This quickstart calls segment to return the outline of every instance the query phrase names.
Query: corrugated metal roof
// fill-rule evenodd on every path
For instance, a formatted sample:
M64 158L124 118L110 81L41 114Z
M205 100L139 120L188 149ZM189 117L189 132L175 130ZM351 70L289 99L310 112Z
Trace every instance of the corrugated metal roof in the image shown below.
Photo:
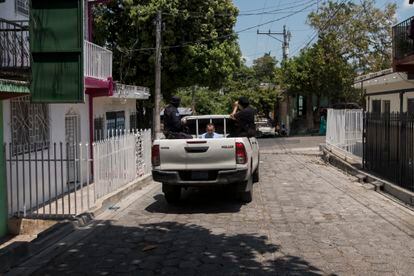
M12 94L11 97L13 97L13 94L28 94L30 93L29 84L28 82L11 80L4 79L0 79L0 96L2 99L10 97L6 95Z

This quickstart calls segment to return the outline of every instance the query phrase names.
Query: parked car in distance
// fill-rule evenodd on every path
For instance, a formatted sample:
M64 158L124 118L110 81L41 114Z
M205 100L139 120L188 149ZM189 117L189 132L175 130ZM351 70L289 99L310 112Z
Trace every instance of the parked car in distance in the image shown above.
M264 118L263 118L256 119L256 123L255 121L256 127L256 136L260 138L261 137L266 137L275 136L276 134L275 126L270 123L268 119Z
M194 139L162 139L154 141L152 149L152 174L154 181L161 182L163 192L168 203L175 203L180 200L182 188L225 185L231 187L241 201L249 203L252 199L253 182L259 182L259 146L256 138L234 137L234 121L227 115L208 115L206 116L192 116L186 117L188 134L192 135ZM214 123L217 133L222 134L223 138L215 138L205 139L199 138L209 123Z

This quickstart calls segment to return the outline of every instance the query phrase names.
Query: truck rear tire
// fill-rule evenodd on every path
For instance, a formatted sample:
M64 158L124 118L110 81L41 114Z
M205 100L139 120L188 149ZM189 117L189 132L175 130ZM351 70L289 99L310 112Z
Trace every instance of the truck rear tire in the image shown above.
M172 204L179 202L181 197L181 188L182 187L178 186L171 185L164 183L162 185L162 190L164 194L165 200L166 198L167 203Z
M239 198L241 202L246 203L250 203L252 200L252 190L249 191L243 192L242 191L239 195Z
M259 168L258 166L257 168L253 174L253 183L258 183L260 181Z
M240 184L238 195L239 200L244 203L249 203L252 201L253 195L253 176L250 176L248 180L241 183Z

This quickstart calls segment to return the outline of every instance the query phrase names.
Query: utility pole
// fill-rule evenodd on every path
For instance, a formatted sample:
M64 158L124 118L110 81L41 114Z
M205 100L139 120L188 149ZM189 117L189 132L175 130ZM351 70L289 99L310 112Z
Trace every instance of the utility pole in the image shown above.
M284 25L283 28L283 32L273 32L269 30L268 32L261 32L258 30L257 29L257 34L260 35L266 35L282 43L283 57L283 61L285 61L288 59L289 53L289 45L291 37L291 32L286 30L286 25ZM280 39L275 36L283 36L283 40Z
M161 60L162 56L161 49L161 42L162 20L162 15L161 11L158 11L156 21L156 51L155 56L156 54L155 61L155 86L154 105L153 139L159 139L161 132L160 112L161 92Z
M283 32L273 32L270 30L267 32L259 32L261 31L257 30L257 34L260 35L266 35L282 43L282 47L283 55L282 63L286 62L288 60L289 56L289 45L291 37L291 32L286 30L286 25L284 25L283 28ZM285 119L287 129L289 134L290 130L290 114L289 110L290 102L289 96L284 92L286 96L286 100L282 103L278 101L275 102L274 107L273 118L275 122L278 117L282 123ZM276 111L278 108L280 113L281 108L285 114L279 114L279 116L276 115ZM283 40L280 39L276 36L283 36ZM280 107L283 105L283 108Z

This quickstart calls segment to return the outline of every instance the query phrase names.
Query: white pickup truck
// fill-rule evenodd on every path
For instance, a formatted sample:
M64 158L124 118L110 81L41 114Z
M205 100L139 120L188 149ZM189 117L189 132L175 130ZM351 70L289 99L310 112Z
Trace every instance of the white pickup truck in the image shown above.
M224 185L231 185L241 201L249 203L252 199L253 182L259 182L259 146L256 138L234 137L234 121L227 115L209 115L205 116L194 116L186 117L188 132L194 139L162 139L154 141L152 149L152 174L154 181L161 182L163 192L168 203L174 204L180 200L182 188ZM222 134L222 138L201 139L201 136L209 123L214 123L217 133Z

